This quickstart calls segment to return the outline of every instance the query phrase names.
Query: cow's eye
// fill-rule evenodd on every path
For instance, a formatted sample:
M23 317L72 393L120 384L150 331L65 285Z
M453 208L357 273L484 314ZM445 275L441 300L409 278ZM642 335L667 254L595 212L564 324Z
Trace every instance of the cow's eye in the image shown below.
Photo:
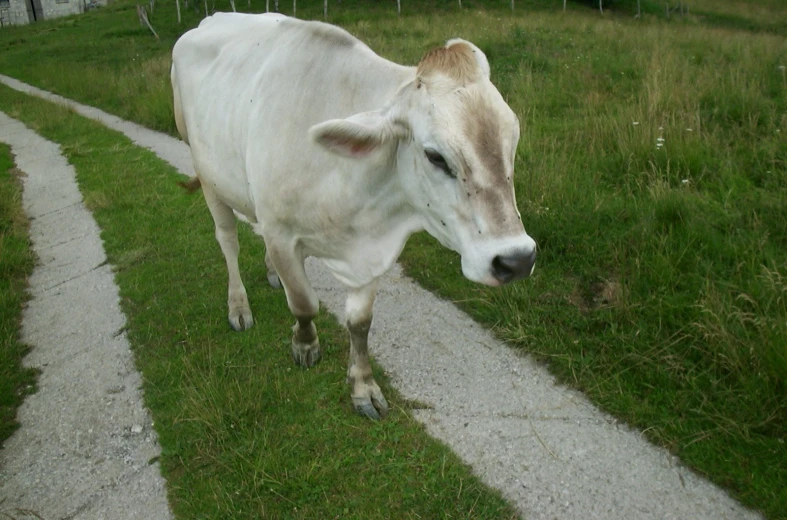
M425 154L430 163L436 167L444 171L447 175L451 177L455 177L455 175L450 168L447 163L444 157L438 152L434 150L430 149L426 149Z

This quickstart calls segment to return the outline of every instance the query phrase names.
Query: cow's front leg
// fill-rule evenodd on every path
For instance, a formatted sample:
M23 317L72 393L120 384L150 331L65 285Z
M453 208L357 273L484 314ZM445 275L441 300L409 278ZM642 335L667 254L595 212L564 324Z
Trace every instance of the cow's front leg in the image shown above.
M321 356L320 347L316 327L313 321L319 311L319 300L305 273L303 257L286 246L280 247L266 241L267 246L266 263L273 268L285 291L289 308L297 320L292 329L293 333L291 351L293 359L297 364L309 368L316 364Z
M368 352L368 337L373 315L372 309L377 287L377 280L365 286L349 292L346 304L346 324L350 334L350 352L347 379L348 383L351 387L351 395L355 409L362 415L376 420L387 415L388 405L378 385L373 379Z

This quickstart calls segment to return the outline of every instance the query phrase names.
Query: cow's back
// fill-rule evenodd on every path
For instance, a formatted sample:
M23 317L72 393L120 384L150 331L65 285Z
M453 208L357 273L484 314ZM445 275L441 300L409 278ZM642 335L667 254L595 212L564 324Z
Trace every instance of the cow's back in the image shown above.
M329 119L343 118L359 112L380 109L414 70L390 62L376 55L364 44L342 29L318 22L307 22L274 14L256 15L217 13L180 38L173 51L173 86L182 109L183 131L192 148L196 169L203 180L214 182L229 204L248 215L252 207L260 208L265 186L287 186L291 196L305 202L311 193L325 195L324 187L331 185L330 173L338 168L341 160L310 141L307 132L311 126ZM288 193L280 191L275 200L266 201L267 206L291 204Z
M199 92L203 81L217 80L220 73L234 70L233 76L240 80L246 69L251 69L255 63L265 59L265 47L275 48L282 35L278 25L287 18L277 14L249 15L237 13L217 13L201 21L198 27L187 32L177 41L173 49L173 68L176 72L179 85L185 94ZM225 77L228 92L233 89L231 77ZM257 51L252 51L251 47L257 47ZM224 60L223 66L219 60Z
M323 106L328 117L345 117L358 111L376 109L398 88L403 80L413 70L382 59L359 40L340 28L319 22L307 22L277 14L252 15L237 13L217 13L199 23L199 27L184 34L173 48L173 66L176 70L184 106L198 102L202 108L219 100L246 95L249 106L257 101L279 100L284 105L300 100L310 101L289 107L291 116L310 110L319 123L324 114L316 115ZM252 107L238 103L241 113L248 113Z

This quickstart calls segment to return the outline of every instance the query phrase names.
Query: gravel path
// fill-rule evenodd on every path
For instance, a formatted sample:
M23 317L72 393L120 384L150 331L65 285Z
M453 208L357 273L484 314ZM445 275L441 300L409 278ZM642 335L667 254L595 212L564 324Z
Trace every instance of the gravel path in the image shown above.
M37 393L27 397L17 416L22 426L7 442L0 454L0 517L58 519L170 519L163 478L155 460L160 452L149 414L142 403L141 384L123 329L126 320L120 310L118 291L99 236L99 229L90 213L84 208L73 170L54 143L45 140L0 111L0 140L11 145L18 168L24 172L23 206L31 221L30 234L39 261L29 281L31 299L23 315L22 340L33 347L24 364L41 369Z
M731 499L727 494L682 466L675 457L643 440L643 436L595 408L583 395L557 385L546 369L508 349L451 304L418 287L395 268L381 285L370 340L372 352L405 397L429 404L431 408L414 412L431 434L447 443L489 484L501 490L527 519L684 519L727 519L762 518ZM148 147L186 174L193 174L186 145L170 137L0 76L0 80L16 89L68 104L79 112L125 133L139 145ZM337 316L343 315L344 289L316 261L307 261L307 270L324 306ZM116 437L126 438L119 425L148 424L138 414L114 421ZM84 419L75 424L62 424L55 438L83 430ZM0 476L17 477L4 469L13 456L0 453ZM94 283L84 277L74 280L74 288L89 292ZM23 417L19 438L38 427ZM8 496L7 489L25 489L13 483L0 488L0 497ZM57 334L51 319L42 314L50 333ZM34 318L32 305L25 318L25 330ZM72 304L79 314L73 321L83 320L87 312ZM99 367L85 368L92 374L109 370ZM134 389L139 385L129 380L123 388ZM145 518L167 518L151 511ZM146 430L136 438L154 438ZM89 412L75 408L71 416ZM44 377L53 366L44 367ZM15 444L31 445L29 440ZM127 515L108 518L133 518ZM139 377L125 372L127 378Z

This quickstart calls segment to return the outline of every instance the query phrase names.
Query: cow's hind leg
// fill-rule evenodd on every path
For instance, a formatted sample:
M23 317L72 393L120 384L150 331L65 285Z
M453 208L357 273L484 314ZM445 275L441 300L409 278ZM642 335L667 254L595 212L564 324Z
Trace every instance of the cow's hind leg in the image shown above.
M284 288L289 308L297 320L292 329L293 333L291 351L293 359L297 364L308 368L314 366L319 360L321 356L320 347L315 324L312 322L319 310L319 300L305 273L303 257L287 245L281 246L265 241L268 246L266 257L266 262L271 270Z
M266 248L265 260L267 271L267 278L269 283L273 288L280 289L282 288L282 284L274 266L270 258L270 255Z
M203 183L202 187L204 196L215 223L215 235L225 257L229 276L228 291L228 319L233 329L240 331L250 328L253 324L253 319L248 300L246 291L240 275L238 263L239 245L237 233L237 221L231 208L220 200L208 183Z
M351 290L346 301L346 324L350 334L350 353L347 380L351 388L351 395L355 409L362 415L376 420L387 415L388 405L378 385L373 378L368 353L368 337L373 315L373 304L377 288L377 280L359 289Z
M271 260L269 251L266 244L265 262L267 271L267 278L270 286L277 289L281 289L282 285L275 268ZM264 236L260 225L255 223L252 226L253 231L264 240Z

